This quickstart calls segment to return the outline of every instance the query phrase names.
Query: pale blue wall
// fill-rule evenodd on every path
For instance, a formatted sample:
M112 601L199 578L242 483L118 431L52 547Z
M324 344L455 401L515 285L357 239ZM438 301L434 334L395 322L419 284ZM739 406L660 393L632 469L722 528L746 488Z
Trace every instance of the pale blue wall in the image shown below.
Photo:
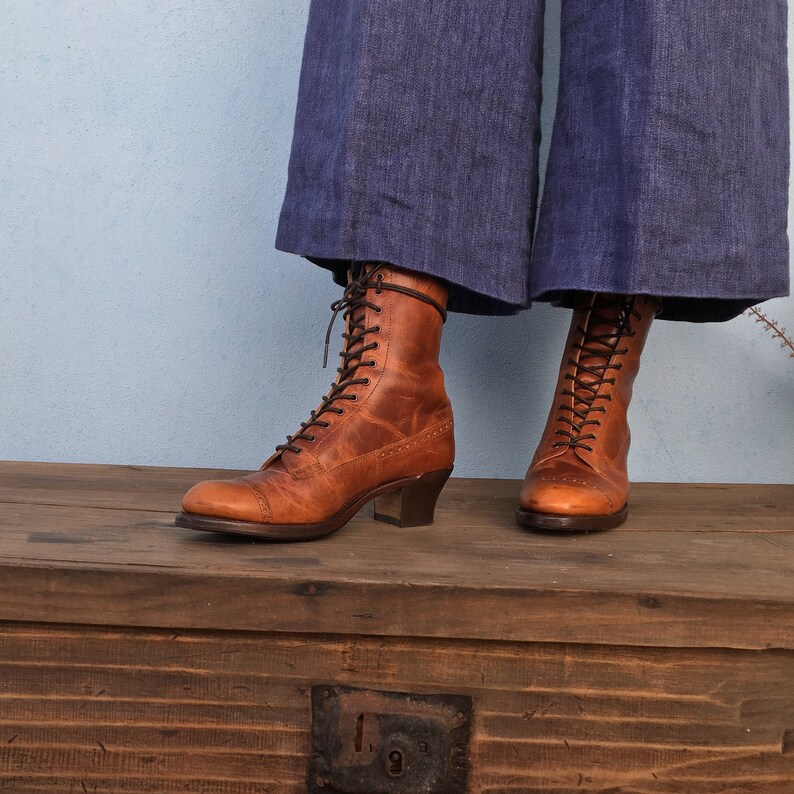
M324 271L272 248L284 186L307 1L269 0L2 0L0 11L0 458L92 462L255 468L316 404L332 376L320 368L323 334L336 289ZM650 337L633 409L632 473L635 480L794 481L794 362L745 316L724 325L695 326L658 323ZM514 319L451 318L446 327L443 357L457 418L458 474L521 477L545 420L568 316L564 311L538 306ZM546 131L553 103L558 41L553 29L559 7L549 4ZM766 303L769 313L794 330L794 298Z

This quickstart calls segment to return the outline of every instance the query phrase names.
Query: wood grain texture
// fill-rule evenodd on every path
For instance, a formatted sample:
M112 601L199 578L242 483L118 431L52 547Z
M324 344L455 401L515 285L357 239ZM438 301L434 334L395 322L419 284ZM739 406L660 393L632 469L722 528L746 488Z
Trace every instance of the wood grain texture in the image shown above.
M373 522L365 510L336 536L306 544L272 544L193 532L171 525L182 493L197 480L235 472L66 464L0 463L0 792L101 794L291 794L304 791L310 748L310 690L315 683L330 683L407 692L469 694L474 702L470 784L471 794L794 794L794 487L637 484L628 523L610 533L560 536L528 532L513 523L518 482L455 480L445 489L433 527L404 529Z
M179 509L181 495L198 480L213 478L228 478L248 473L236 470L92 464L69 464L21 461L0 461L0 502L13 502L152 511L174 513ZM766 485L637 483L632 486L631 519L614 532L658 531L683 532L712 530L761 533L794 531L794 485ZM454 519L461 526L510 525L520 487L520 480L453 478L446 487L439 514L440 523Z
M794 724L794 653L787 651L688 650L348 636L115 629L6 623L0 627L0 790L22 792L215 792L222 794L302 792L310 749L310 691L312 684L330 682L395 691L464 693L474 698L470 791L479 794L606 792L627 794L724 792L778 794L794 791L794 755L784 738Z
M187 628L356 633L377 635L737 648L794 648L794 487L637 485L631 516L625 527L608 533L551 535L518 528L512 516L518 483L502 481L454 481L444 490L434 526L406 529L375 522L364 511L334 536L309 543L279 545L177 529L171 525L183 491L199 478L233 473L70 464L2 463L0 473L0 619Z

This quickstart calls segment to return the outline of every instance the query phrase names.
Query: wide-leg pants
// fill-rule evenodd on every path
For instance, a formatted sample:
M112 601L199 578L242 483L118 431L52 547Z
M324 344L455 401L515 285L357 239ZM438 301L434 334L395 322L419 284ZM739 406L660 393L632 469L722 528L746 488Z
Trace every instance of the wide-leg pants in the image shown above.
M286 190L275 245L328 267L342 284L349 260L382 261L431 274L449 282L451 310L488 314L511 314L539 299L568 306L580 290L663 296L663 318L696 321L725 321L761 300L789 293L787 220L789 149L786 0L562 0L561 61L558 100L541 207L537 208L544 0L313 0L310 7Z

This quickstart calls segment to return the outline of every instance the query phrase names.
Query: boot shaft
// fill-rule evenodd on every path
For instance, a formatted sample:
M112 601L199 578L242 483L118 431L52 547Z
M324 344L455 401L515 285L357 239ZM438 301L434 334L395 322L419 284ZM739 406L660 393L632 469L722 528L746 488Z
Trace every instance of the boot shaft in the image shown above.
M357 356L361 350L371 369L361 368L361 374L371 382L350 386L347 390L361 400L394 399L404 393L420 402L416 409L421 412L421 405L426 402L431 404L441 396L446 400L439 358L442 331L448 292L437 279L390 266L363 264L358 272L358 280L365 289L362 299L351 306L346 318L345 341L349 341L364 331L361 341L346 345L340 356L340 369L345 370L345 356ZM351 269L349 284L353 282L357 270ZM337 383L346 376L340 372Z
M625 459L630 442L627 413L640 363L640 359L651 324L659 308L659 300L646 296L624 296L592 293L574 311L555 390L554 403L532 465L547 459L572 455L596 469Z
M351 270L344 297L334 304L335 315L342 311L345 322L344 342L336 379L323 403L314 413L317 421L282 450L282 464L296 477L308 476L319 470L327 471L343 463L423 435L443 426L443 458L451 460L454 454L451 425L452 413L438 359L447 295L445 288L435 278L385 265L357 264ZM272 462L272 458L263 465L264 469Z

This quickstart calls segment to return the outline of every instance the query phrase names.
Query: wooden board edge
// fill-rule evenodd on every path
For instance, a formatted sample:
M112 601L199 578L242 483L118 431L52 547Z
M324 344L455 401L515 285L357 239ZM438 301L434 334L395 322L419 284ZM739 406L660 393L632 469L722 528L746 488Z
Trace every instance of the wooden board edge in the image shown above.
M777 649L794 650L794 602L714 598L654 592L633 593L566 590L462 587L430 584L324 581L306 576L305 580L185 573L169 571L0 566L0 620L135 627L420 637L469 640L573 643L684 648Z

